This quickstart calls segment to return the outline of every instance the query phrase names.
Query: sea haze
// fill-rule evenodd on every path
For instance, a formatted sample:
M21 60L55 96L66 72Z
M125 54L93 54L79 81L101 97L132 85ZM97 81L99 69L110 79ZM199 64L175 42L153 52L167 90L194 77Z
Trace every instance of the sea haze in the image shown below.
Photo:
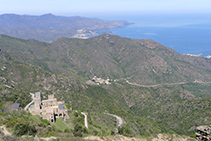
M176 15L161 15L128 15L120 16L122 15L116 16L101 16L102 19L117 20L126 20L134 24L123 28L119 28L114 30L108 31L110 34L118 35L122 37L126 37L134 39L151 39L173 49L180 53L185 54L196 54L203 53L204 56L211 55L211 18L210 14L200 14L184 15L180 14Z

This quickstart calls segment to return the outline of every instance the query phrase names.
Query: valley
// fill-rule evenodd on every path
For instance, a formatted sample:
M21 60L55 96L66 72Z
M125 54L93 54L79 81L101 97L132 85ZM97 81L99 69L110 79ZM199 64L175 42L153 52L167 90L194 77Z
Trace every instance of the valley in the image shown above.
M211 60L207 58L183 55L178 53L173 50L151 40L135 40L107 34L103 34L92 38L86 39L61 38L51 43L41 42L33 39L25 40L11 37L4 35L0 35L1 62L0 63L0 103L1 125L5 125L11 131L17 131L19 125L12 126L13 121L23 124L24 119L28 123L26 126L36 130L36 135L40 137L49 137L52 135L64 140L69 138L74 139L90 136L115 136L116 127L119 127L117 133L129 137L145 138L146 137L159 138L161 134L168 134L178 136L189 136L194 137L195 131L198 126L211 124L210 120L211 108L211 97L210 93L211 87ZM53 93L59 101L63 101L68 110L68 116L71 118L64 123L68 124L63 128L58 123L50 125L46 125L44 121L27 113L23 108L34 99L30 94L38 91L42 91L42 98L46 98ZM6 105L12 105L12 103L20 103L20 111L14 112L9 110ZM92 79L95 78L95 85L85 83ZM100 80L109 82L109 86L104 82L100 84ZM35 134L27 130L26 135ZM86 128L85 121L87 121L88 128ZM71 128L66 130L67 125ZM106 110L110 115L105 114ZM83 120L86 116L87 120Z

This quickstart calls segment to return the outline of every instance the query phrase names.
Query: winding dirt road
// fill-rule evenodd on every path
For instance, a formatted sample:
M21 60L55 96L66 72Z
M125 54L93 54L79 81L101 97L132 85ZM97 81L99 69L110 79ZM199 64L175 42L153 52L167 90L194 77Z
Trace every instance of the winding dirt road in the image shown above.
M33 100L27 105L26 106L24 109L26 111L29 107L34 101L35 100L34 95L35 94L31 93L29 94L31 95Z
M115 134L118 133L118 128L120 128L123 123L123 122L122 118L116 115L115 115L108 113L103 113L111 116L112 116L116 118L118 122L118 125L115 131Z
M3 132L5 136L11 136L11 133L7 131L9 130L7 130L5 125L1 126L0 127L1 132Z
M84 121L85 127L88 128L88 126L87 115L85 113L81 112L81 114L83 114L85 116Z
M203 82L195 80L196 81L184 82L170 83L159 84L151 85L143 85L135 83L132 83L127 80L126 79L126 83L132 85L143 87L148 87L146 88L152 87L167 86L180 85L190 83L195 83L206 84L210 84L211 82Z

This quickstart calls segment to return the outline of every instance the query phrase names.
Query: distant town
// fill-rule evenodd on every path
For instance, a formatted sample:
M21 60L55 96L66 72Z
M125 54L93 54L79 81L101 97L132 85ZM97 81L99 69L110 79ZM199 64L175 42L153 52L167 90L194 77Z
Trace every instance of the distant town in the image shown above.
M196 57L200 57L204 54L202 53L201 53L197 55L191 54L184 54L186 55ZM207 58L210 59L211 57L211 55L206 56L203 58Z

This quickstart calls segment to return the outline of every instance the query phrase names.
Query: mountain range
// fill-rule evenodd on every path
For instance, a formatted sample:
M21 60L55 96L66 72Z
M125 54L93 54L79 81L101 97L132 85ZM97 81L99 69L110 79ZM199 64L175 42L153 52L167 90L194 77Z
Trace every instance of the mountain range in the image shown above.
M211 103L210 93L211 87L211 59L180 54L171 49L160 44L152 40L137 40L106 34L86 39L75 39L62 37L52 43L42 42L32 39L25 40L4 35L0 35L0 47L1 51L0 60L0 90L1 96L0 103L6 101L19 102L23 108L30 100L29 92L43 91L43 97L47 97L48 94L55 94L55 97L76 109L88 112L90 128L96 130L96 125L99 125L102 130L108 129L114 131L115 124L114 120L107 117L103 114L105 111L120 116L124 121L123 129L124 135L133 136L153 136L159 133L164 133L184 135L193 135L197 126L204 124L211 124ZM92 85L85 83L95 76L105 79L110 78L111 85Z
M85 40L83 39L79 39L61 38L52 43L39 42L35 40L24 40L13 38L3 35L0 36L0 48L5 54L9 53L10 57L19 62L23 63L36 65L48 71L61 73L70 76L79 76L87 79L91 79L96 76L106 79L108 78L114 80L114 79L125 80L142 85L148 85L181 83L198 82L206 83L211 81L211 59L200 57L196 57L179 54L173 50L151 40L135 40L126 38L122 38L114 35L105 34Z
M88 18L76 16L71 17L59 16L54 15L49 13L50 14L45 14L40 16L22 15L10 14L6 14L0 15L0 34L3 34L8 35L14 37L25 39L35 39L40 41L51 42L55 41L56 40L61 37L75 37L75 38L93 35L98 33L95 32L97 31L106 30L110 30L114 28L122 27L131 24L125 21L114 21L102 20L95 18Z

